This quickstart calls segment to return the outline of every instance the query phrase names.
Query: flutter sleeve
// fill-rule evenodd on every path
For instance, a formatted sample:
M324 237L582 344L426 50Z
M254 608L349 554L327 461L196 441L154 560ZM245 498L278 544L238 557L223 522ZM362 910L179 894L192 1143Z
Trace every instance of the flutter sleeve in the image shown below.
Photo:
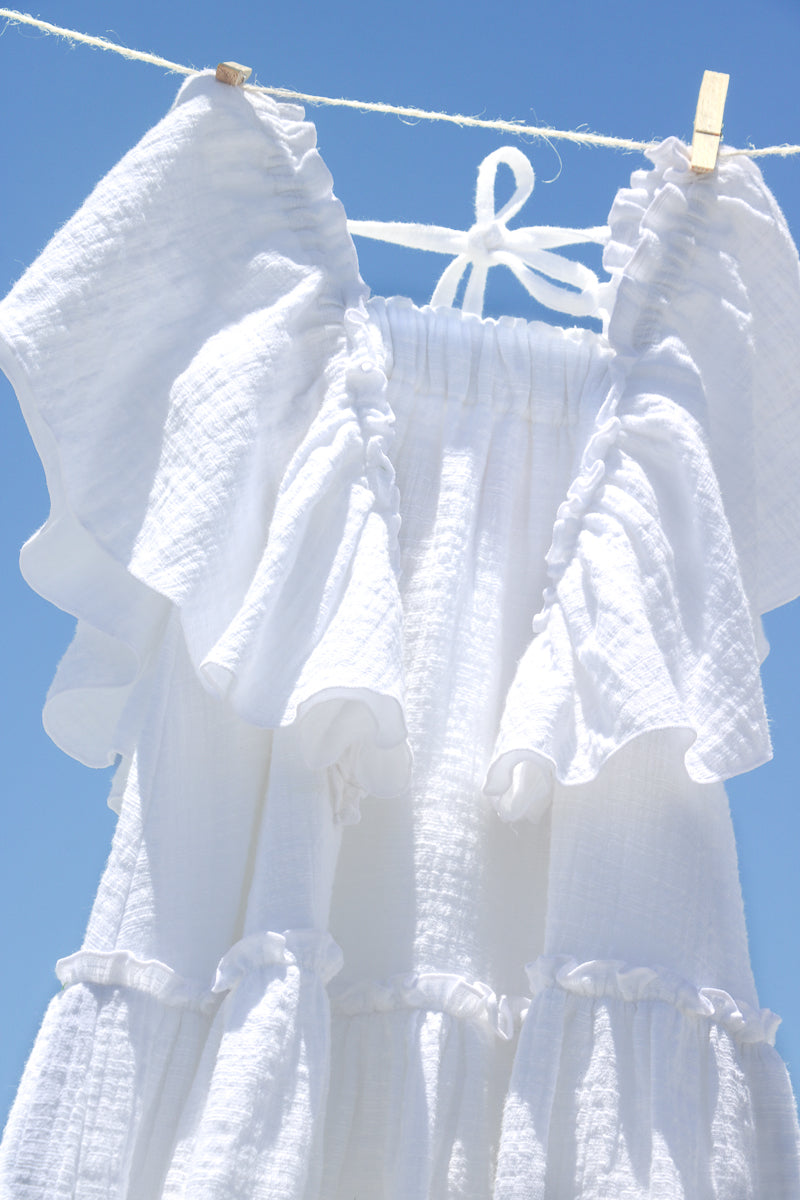
M800 261L786 221L753 159L733 151L723 154L713 176L693 174L685 146L671 138L652 152L654 169L633 173L631 187L619 193L610 218L613 233L605 262L621 282L611 330L615 344L639 355L658 341L682 347L696 369L702 388L703 407L694 413L703 426L733 537L744 585L754 613L760 615L800 595L800 507L797 502L797 482L800 477Z
M392 430L379 349L372 345L363 307L365 295L344 215L301 110L198 74L185 84L170 112L107 176L0 305L0 363L14 386L45 468L51 499L50 519L22 550L23 572L35 590L78 618L76 637L59 668L45 707L45 726L60 747L91 766L130 752L148 701L148 676L168 621L180 620L188 650L202 682L256 726L278 727L298 720L310 764L322 767L343 759L356 783L381 796L404 786L409 766L401 684L400 609L395 578L397 499L387 451Z
M611 209L605 258L613 301L606 333L612 362L606 394L587 397L586 438L571 485L558 513L548 558L549 587L508 696L485 788L503 817L538 816L549 803L554 783L579 784L593 780L612 756L641 736L667 730L678 742L689 776L699 784L721 781L760 765L772 755L758 667L767 649L759 615L800 594L800 338L800 265L785 222L757 167L743 154L724 157L715 173L703 177L692 172L686 147L672 138L652 151L653 168L636 172Z

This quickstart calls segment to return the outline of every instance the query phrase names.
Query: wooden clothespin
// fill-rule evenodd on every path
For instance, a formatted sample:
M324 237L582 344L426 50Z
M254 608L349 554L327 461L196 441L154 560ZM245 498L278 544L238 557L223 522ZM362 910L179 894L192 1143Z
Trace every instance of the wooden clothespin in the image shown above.
M715 169L717 161L722 131L724 109L730 75L706 70L703 77L696 110L691 158L691 168L698 173L708 173Z
M219 63L216 69L216 79L221 82L234 86L239 86L246 82L252 73L252 69L239 63L231 61Z

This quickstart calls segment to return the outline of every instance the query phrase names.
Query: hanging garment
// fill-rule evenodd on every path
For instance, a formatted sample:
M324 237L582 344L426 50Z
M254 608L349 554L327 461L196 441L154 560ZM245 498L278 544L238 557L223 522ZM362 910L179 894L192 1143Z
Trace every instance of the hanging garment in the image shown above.
M58 962L60 981L23 1078L0 1153L0 1195L15 1200L645 1200L795 1200L800 1192L797 1124L787 1074L773 1047L776 1018L757 1006L723 781L770 756L759 676L760 614L800 593L800 520L794 494L800 450L800 268L782 217L751 160L729 156L710 177L692 175L684 146L669 139L617 197L609 217L610 316L603 334L368 297L340 205L300 110L201 76L187 81L171 111L97 188L0 306L1 353L45 466L53 510L22 556L32 586L79 619L45 706L46 727L62 748L91 766L120 760L112 795L120 820L82 948Z

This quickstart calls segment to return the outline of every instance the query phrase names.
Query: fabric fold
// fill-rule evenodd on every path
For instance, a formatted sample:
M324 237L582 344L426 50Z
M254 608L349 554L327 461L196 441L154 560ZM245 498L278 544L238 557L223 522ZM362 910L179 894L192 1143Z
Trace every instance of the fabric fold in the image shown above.
M312 930L293 930L280 935L272 932L248 936L229 951L220 964L214 989L227 992L213 1024L179 1124L176 1147L164 1185L164 1196L190 1195L197 1198L228 1196L235 1200L250 1200L256 1190L258 1196L280 1198L316 1193L321 1165L322 1139L330 1066L330 1014L326 983L341 967L341 955L329 934Z
M0 1150L0 1193L17 1198L44 1197L66 1200L76 1194L76 1179L102 1196L159 1196L173 1148L175 1112L182 1108L207 1037L211 1010L218 998L185 991L165 964L139 963L120 953L109 957L101 971L100 956L73 956L61 964L65 986L50 1003L7 1124ZM104 983L91 978L103 973Z
M499 1134L504 1089L507 1083L512 1043L495 1036L481 1020L454 1014L430 993L424 1006L348 1012L335 1006L330 1097L326 1119L324 1167L319 1195L327 1199L368 1194L370 1185L386 1200L457 1195L476 1199L491 1195L494 1160ZM352 995L347 1005L356 1009L358 1002ZM375 993L368 1002L380 1001Z
M32 586L78 618L78 630L47 700L46 726L60 746L90 766L105 765L133 750L148 696L148 672L172 608L178 611L189 653L205 686L252 724L272 728L299 721L314 765L327 767L340 759L350 792L395 795L408 781L410 762L403 708L401 611L396 579L398 500L388 453L392 429L380 349L365 317L365 291L343 213L301 110L221 85L208 73L186 82L169 114L107 177L0 306L0 362L13 382L45 466L51 497L50 519L23 550L23 570ZM98 326L114 328L115 352L109 356ZM219 230L198 247L196 228ZM190 287L184 276L188 261L196 267ZM191 214L180 225L175 210Z

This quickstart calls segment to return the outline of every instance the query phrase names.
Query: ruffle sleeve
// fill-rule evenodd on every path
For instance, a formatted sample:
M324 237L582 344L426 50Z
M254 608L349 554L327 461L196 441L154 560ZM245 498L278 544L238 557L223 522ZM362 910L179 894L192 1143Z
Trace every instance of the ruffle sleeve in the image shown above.
M672 138L653 151L654 169L637 173L613 205L605 260L614 297L607 335L613 358L607 393L595 413L570 487L558 513L548 558L549 587L508 695L484 788L504 818L537 817L549 803L553 779L572 785L593 780L608 758L635 738L660 730L675 740L690 777L699 783L724 780L767 761L771 750L759 673L763 645L758 615L800 592L800 518L793 496L800 467L800 407L795 398L800 371L796 330L800 316L798 257L780 214L755 165L742 156L727 158L712 177L692 174L685 147Z
M246 721L269 728L298 722L311 766L339 765L347 783L379 795L393 795L406 784L410 760L403 712L400 606L395 574L398 504L388 450L392 430L379 349L371 344L361 281L344 214L301 111L199 74L185 84L169 114L114 168L0 305L0 363L14 385L47 473L51 517L22 550L23 573L36 590L78 618L77 632L48 697L44 721L56 743L88 765L103 765L132 750L147 701L149 671L171 613L178 613L192 661L206 688L228 700Z
M800 319L800 261L786 222L753 159L732 150L723 153L712 176L692 173L687 148L671 137L651 153L654 169L634 172L630 188L619 192L610 216L611 236L604 262L619 286L608 337L623 351L640 352L648 346L671 337L691 359L701 382L703 407L698 413L720 486L745 587L754 612L760 615L800 595L800 513L796 501L796 481L800 472L800 346L796 335Z

